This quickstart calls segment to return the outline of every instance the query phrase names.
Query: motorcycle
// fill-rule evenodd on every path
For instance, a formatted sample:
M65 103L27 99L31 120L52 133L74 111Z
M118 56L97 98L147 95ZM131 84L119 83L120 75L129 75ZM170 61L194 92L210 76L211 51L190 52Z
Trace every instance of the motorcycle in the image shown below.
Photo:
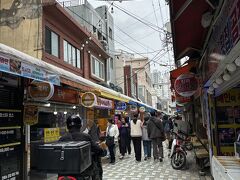
M170 156L171 160L171 164L174 169L179 170L186 166L186 162L187 150L191 150L192 148L192 144L188 135L181 131L178 131L178 133L171 131L171 132L175 137L172 144Z

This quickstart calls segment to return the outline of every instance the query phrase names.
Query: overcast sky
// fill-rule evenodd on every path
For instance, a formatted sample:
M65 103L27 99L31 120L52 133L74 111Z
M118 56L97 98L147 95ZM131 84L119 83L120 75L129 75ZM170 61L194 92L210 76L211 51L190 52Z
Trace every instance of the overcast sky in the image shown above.
M168 54L166 50L159 52L163 48L163 44L157 31L152 29L123 12L116 7L113 6L113 14L115 26L115 37L116 41L119 41L129 48L124 47L115 41L115 48L125 50L129 52L132 50L139 53L145 53L150 52L142 55L149 57L150 61L155 55L159 56L154 60L158 61L155 63L151 63L151 69L159 69L160 67L158 63L163 64L169 64L169 56L171 64L173 63L172 51ZM124 1L124 0L120 3L115 1L113 4L124 9L136 15L145 22L147 21L153 24L162 28L166 29L166 23L169 22L169 7L166 5L165 0L136 0ZM111 11L110 3L113 2L108 3L103 1L91 0L87 0L95 7L106 4L109 8L110 13ZM169 68L161 67L161 71L169 71ZM161 33L161 39L165 36ZM128 36L121 31L123 31L129 35ZM162 53L165 56L161 56ZM139 42L134 41L138 40ZM132 38L128 37L131 36Z

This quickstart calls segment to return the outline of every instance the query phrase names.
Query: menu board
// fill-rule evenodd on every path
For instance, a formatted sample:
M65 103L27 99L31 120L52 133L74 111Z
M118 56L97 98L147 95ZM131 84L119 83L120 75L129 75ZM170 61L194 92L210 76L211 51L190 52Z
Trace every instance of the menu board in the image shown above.
M21 132L22 128L21 123L21 114L22 116L21 110L1 109L0 110L0 180L18 180L23 179L19 176L21 176L21 172L22 152L22 143L21 145L22 137Z

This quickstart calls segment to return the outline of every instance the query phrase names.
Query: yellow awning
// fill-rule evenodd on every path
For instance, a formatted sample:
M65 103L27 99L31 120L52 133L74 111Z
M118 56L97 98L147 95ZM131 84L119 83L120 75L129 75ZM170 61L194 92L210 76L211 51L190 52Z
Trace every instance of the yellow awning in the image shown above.
M119 96L121 95L116 95L106 92L99 90L95 90L96 94L98 94L100 96L111 99L120 101L125 102L127 102L128 104L129 100L129 99L121 97Z

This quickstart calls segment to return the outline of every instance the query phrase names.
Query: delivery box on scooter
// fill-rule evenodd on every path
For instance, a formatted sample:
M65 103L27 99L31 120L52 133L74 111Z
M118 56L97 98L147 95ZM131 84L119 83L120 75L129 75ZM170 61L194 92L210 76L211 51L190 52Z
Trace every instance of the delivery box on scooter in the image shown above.
M90 166L92 162L91 157L91 147L90 142L83 141L79 142L73 141L75 142L59 142L47 144L39 145L35 151L36 155L37 167L36 167L38 171L42 171L47 173L68 174L80 174Z

